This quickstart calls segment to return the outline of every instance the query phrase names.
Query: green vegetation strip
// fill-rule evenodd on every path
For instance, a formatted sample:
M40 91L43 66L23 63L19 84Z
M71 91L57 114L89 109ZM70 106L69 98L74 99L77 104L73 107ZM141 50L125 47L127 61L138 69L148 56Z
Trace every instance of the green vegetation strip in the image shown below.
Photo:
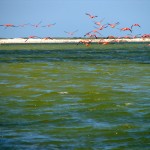
M78 49L82 50L93 49L102 50L119 49L119 50L124 49L122 50L127 49L142 49L142 48L146 49L150 49L150 46L148 46L148 43L112 43L108 45L103 45L95 43L93 43L88 47L86 47L86 46L82 44L77 44L79 45L72 43L73 44L68 43L70 44L62 43L64 44L4 44L0 45L0 50L80 50Z

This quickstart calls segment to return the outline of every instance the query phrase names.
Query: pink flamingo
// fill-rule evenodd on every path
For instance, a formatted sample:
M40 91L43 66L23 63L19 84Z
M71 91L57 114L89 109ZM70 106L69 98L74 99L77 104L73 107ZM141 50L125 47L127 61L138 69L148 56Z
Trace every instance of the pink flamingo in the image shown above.
M97 40L97 35L95 34L91 34L91 32L89 32L85 34L84 37L87 36L91 38L95 37Z
M128 35L121 37L124 39L131 39L132 37Z
M50 40L49 39L53 40L53 38L49 37L45 37L42 39L46 40Z
M39 28L39 24L40 25L42 21L41 21L37 24L31 24L31 26L33 26L37 28L38 26Z
M12 24L2 24L4 25L0 25L0 26L4 26L5 28L10 27L19 27Z
M101 35L98 31L97 29L93 30L90 32L97 33L100 35Z
M63 31L66 33L71 36L75 35L73 34L75 33L79 30L76 30L72 32Z
M118 24L119 26L119 22L117 22L113 24L109 24L108 22L108 24L111 28L115 28Z
M103 19L101 20L100 21L100 22L94 22L96 25L101 26L101 23L102 23L104 19Z
M108 39L116 39L116 37L111 35L106 38Z
M144 40L146 38L150 38L150 34L144 34L140 37Z
M92 42L92 40L88 39L90 40L80 40L77 44L77 46L80 42L81 43L87 46L90 46Z
M120 31L130 31L132 34L132 30L130 28L126 27L125 28L121 28Z
M30 24L28 23L29 24L25 24L17 25L20 27L24 27Z
M28 39L32 39L39 38L38 36L32 36L34 35L29 36L25 41L26 43Z
M138 24L133 24L131 27L131 29L135 26L142 27Z
M43 27L51 27L55 25L57 23L52 23L54 24L50 24L42 26Z
M98 27L100 28L94 27L99 30L104 30L102 29L109 27L105 25L101 25L103 26Z
M87 15L92 19L97 17L99 16L95 16L88 13L84 13Z

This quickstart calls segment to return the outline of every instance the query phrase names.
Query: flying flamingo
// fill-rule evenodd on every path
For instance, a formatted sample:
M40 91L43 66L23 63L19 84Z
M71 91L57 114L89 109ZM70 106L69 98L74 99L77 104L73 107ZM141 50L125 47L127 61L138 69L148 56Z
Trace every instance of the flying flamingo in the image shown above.
M25 40L26 43L28 39L32 39L39 38L38 36L32 36L34 35L30 36Z
M101 25L103 26L98 27L100 28L94 27L99 30L104 30L102 29L109 27L105 25Z
M79 31L77 30L76 30L72 32L63 31L66 33L71 36L73 36L75 32Z
M89 32L84 35L85 36L90 36L91 34L91 32Z
M97 17L99 16L95 16L88 13L84 13L87 15L92 19Z
M108 22L108 24L111 28L115 28L118 24L119 26L119 22L117 22L113 24L109 24Z
M31 26L36 27L36 28L40 26L38 25L40 25L42 21L41 21L37 24L31 24Z
M130 28L126 27L125 28L121 28L120 31L130 31L132 34L132 30Z
M131 29L135 26L142 27L138 24L133 24L131 27Z
M97 38L96 34L91 34L91 32L89 32L85 34L84 37L87 36L91 38L95 37L97 40Z
M98 31L98 29L94 29L96 30L93 30L90 32L97 33L100 35L101 35Z
M50 24L42 26L43 27L51 27L55 25L57 23L52 23L54 24Z
M88 37L92 38L96 38L97 39L98 38L96 34L92 34Z
M19 27L12 24L2 24L4 25L0 25L0 26L4 26L5 28L10 27Z
M19 27L24 27L30 24L28 23L29 24L23 24L17 26Z
M104 19L103 19L101 20L100 21L100 22L94 22L96 25L101 26L101 23L102 23Z

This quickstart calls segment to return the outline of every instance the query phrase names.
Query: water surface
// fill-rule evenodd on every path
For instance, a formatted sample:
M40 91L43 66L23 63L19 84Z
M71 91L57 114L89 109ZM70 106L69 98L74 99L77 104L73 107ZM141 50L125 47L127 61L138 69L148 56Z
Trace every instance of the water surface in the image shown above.
M100 49L93 47L88 48L80 46L75 49L73 48L69 50L64 48L50 49L32 50L31 48L17 50L12 46L8 46L8 50L0 50L0 126L1 138L0 145L1 149L50 149L55 150L62 149L66 150L83 149L136 149L150 149L149 121L150 115L150 49L144 45L134 46L131 45L127 46L107 48L103 47Z

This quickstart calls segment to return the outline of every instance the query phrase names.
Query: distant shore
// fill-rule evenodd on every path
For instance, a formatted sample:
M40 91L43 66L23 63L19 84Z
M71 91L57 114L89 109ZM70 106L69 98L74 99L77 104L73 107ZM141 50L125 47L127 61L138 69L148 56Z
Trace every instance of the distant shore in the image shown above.
M68 39L64 38L58 39L30 39L26 40L28 39L19 38L15 38L13 39L0 39L0 44L23 44L34 43L32 44L36 43L34 44L39 43L77 43L81 41L82 40L90 40L88 39ZM105 40L105 42L116 42L114 41L118 42L116 41L121 42L150 42L150 38L140 38L128 39L122 38L124 39L102 39ZM96 43L100 41L101 39L89 39L92 40L93 43Z

